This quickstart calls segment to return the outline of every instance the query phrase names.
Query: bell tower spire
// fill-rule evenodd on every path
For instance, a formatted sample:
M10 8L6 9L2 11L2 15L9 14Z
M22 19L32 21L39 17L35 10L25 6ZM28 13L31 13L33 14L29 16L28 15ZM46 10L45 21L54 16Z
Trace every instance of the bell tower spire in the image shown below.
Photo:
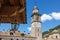
M42 36L41 27L41 15L39 14L39 10L37 6L34 6L32 13L31 19L32 19L31 29L32 35L32 36L37 37L37 40L42 40Z
M32 22L41 22L40 16L42 15L39 14L39 10L37 6L34 6L32 14L31 18L32 16Z
M38 13L38 10L37 6L34 6L33 13Z

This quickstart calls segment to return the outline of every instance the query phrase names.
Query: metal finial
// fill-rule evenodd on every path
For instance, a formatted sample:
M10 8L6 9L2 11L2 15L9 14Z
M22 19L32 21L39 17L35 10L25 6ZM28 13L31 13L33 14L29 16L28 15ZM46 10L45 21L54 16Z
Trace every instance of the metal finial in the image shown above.
M37 7L37 2L35 2L34 7L35 10Z

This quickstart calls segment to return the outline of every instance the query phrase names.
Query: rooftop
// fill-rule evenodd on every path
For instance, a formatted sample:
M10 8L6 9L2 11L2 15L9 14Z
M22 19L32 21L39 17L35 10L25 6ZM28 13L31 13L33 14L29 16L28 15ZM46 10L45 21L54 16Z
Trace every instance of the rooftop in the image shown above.
M0 31L0 36L7 36L11 37L9 36L20 37L31 38L37 38L30 35L31 34L26 34L16 31L15 33L12 31L4 32L3 30L1 33Z

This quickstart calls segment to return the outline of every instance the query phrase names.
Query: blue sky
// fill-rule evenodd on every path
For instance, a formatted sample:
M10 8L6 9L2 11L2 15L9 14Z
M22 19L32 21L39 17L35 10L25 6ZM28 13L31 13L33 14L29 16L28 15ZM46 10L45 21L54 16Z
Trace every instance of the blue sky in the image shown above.
M27 24L20 24L19 31L23 32L26 31L25 33L29 33L31 32L27 29L30 27L31 27L31 17L33 8L35 5L36 3L36 5L39 9L39 13L41 14L42 22L42 32L43 32L52 28L57 27L55 26L60 25L60 0L26 0L26 8L27 20ZM0 27L0 31L4 29L7 30L11 28L11 25L9 24L1 24Z

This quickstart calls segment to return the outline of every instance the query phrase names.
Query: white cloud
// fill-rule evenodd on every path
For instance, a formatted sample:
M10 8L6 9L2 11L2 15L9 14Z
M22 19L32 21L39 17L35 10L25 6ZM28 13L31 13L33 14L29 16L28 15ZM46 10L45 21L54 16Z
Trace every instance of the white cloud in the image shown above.
M55 12L52 12L51 16L56 20L60 20L60 11L59 13Z
M41 21L43 22L47 20L52 20L52 17L50 15L44 14L41 16Z
M56 20L60 20L60 12L51 12L53 13L46 15L48 14L43 14L41 17L41 21L43 22L49 20L55 19ZM31 27L28 27L28 30L31 31Z
M46 15L48 14L43 14L41 17L41 21L43 22L49 20L55 19L56 20L60 20L60 12L51 12L53 13Z
M31 27L28 27L28 30L31 31Z

